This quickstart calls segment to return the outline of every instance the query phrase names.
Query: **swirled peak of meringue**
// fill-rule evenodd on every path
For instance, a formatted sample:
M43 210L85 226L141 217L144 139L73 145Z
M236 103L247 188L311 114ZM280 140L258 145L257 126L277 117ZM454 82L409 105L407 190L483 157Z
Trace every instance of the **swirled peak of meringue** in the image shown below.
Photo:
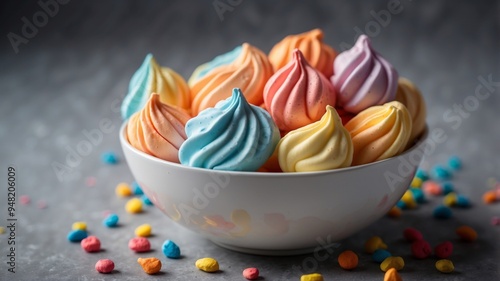
M182 109L160 102L160 95L153 93L147 103L142 109L131 116L127 124L127 128L126 132L127 138L130 144L137 149L151 155L167 161L179 163L178 155L178 151L181 145L186 140L186 135L184 131L185 124L191 117Z
M201 65L196 68L191 76L188 81L188 84L191 86L198 80L204 76L213 69L220 66L226 65L231 63L240 55L242 48L241 46L237 46L237 47L230 51L226 53L217 56L210 61Z
M395 101L377 106L373 106L359 113L347 123L345 127L350 133L353 142L354 152L352 165L357 165L364 164L392 157L397 155L404 151L410 137L412 130L412 121L411 116L407 108L400 102Z
M304 55L304 56L311 66L317 69L327 77L330 77L333 73L333 63L337 54L333 48L323 42L323 32L319 29L315 29L299 34L287 36L275 45L271 50L269 54L269 58L275 70L276 71L286 65L291 59L294 49L299 49Z
M182 145L179 151L179 156L181 164L189 166L219 170L240 171L255 171L264 164L273 152L280 138L279 131L269 114L263 109L248 103L240 89L235 88L229 98L220 102L213 108L207 108L186 123L185 130L188 138Z
M304 126L319 120L323 116L326 111L326 106L330 105L334 106L336 102L336 97L333 88L326 77L314 68L310 66L299 49L295 49L293 53L292 60L286 65L275 73L268 81L264 90L264 102L267 109L282 132L286 132L297 129Z
M247 43L243 43L241 48L241 52L237 58L231 63L227 65L223 65L215 68L194 83L191 88L192 100L192 105L191 109L194 117L204 109L215 106L219 101L224 100L231 96L232 88L240 88L249 103L259 106L263 104L263 91L265 84L273 73L273 69L266 55L259 49Z
M394 100L397 88L398 74L391 64L381 56L372 48L370 39L365 35L361 35L353 47L339 54L334 61L334 73L331 79L337 93L338 101L338 105L349 112L358 113L367 108L374 105L380 105Z
M425 129L426 123L426 105L423 97L419 89L409 80L405 78L399 78L398 83L398 87L396 95L396 101L398 101L405 105L409 111L412 118L412 131L408 145L413 145L415 140L420 136Z
M278 145L278 158L281 169L285 172L298 172L328 170L350 166L353 158L353 146L349 132L343 126L340 118L335 109L331 106L327 106L326 111L322 118L318 121L290 132L281 139Z
M127 119L134 113L142 109L148 100L152 93L158 93L161 102L188 110L190 109L191 100L189 87L181 75L180 75L170 68L162 67L158 64L152 55L148 54L139 69L135 72L130 81L129 85L128 92L123 101L121 107L122 118Z

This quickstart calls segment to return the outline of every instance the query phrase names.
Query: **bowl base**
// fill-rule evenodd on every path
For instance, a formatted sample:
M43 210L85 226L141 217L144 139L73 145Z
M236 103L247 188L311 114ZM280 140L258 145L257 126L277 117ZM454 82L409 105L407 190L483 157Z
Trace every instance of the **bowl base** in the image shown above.
M223 248L242 253L249 254L267 256L289 256L309 254L318 251L318 246L311 247L305 248L294 249L284 250L276 249L278 250L268 249L257 249L241 247L227 244L212 240L211 241L215 244ZM339 245L339 243L332 243L328 245L321 245L321 251L326 250L332 248L337 248Z

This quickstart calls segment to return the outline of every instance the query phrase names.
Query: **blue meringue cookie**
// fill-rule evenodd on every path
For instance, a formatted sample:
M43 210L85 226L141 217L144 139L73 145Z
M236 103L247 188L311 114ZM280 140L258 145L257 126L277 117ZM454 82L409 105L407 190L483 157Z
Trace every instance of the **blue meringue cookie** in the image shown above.
M189 166L216 170L239 171L255 171L264 164L274 151L280 137L278 128L267 111L259 107L252 105L247 102L240 89L234 88L231 97L218 103L214 108L207 108L198 115L187 122L185 128L187 139L181 146L179 150L179 157L181 164Z
M240 54L242 49L241 45L228 52L217 56L210 61L201 65L196 68L191 76L188 81L188 84L191 85L203 77L213 69L220 66L229 64L233 62Z

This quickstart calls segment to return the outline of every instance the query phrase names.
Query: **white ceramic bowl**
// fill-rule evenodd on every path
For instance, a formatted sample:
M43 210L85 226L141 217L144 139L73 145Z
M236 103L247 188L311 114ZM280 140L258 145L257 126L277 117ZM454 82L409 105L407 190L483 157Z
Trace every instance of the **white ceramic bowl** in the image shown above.
M423 155L422 141L399 156L369 164L353 167L327 171L295 173L271 173L218 171L189 167L159 159L137 150L128 143L125 134L126 122L120 129L120 140L126 160L133 175L145 193L160 210L177 223L211 240L220 246L241 252L270 255L284 255L306 253L325 248L371 224L388 212L391 207L395 205L409 186Z

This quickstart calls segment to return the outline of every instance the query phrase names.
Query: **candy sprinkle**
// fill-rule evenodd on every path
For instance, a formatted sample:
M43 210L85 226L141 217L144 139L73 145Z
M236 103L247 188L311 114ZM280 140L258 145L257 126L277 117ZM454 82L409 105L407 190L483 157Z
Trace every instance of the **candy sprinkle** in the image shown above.
M357 254L350 250L347 250L343 252L338 256L338 262L341 268L345 269L346 270L350 270L355 269L358 265L358 258Z
M19 198L19 202L23 205L28 205L31 201L30 197L27 195L21 195Z
M142 201L145 205L149 205L149 206L153 205L153 204L148 197L144 194L144 195L141 196Z
M99 259L95 265L95 269L100 273L111 273L114 269L115 266L113 261L109 259Z
M452 262L452 261L445 259L440 259L442 260L438 260L435 264L436 269L441 272L444 273L450 273L454 271L454 266Z
M492 225L496 226L500 225L500 217L494 216L493 218L492 216L491 223ZM0 232L1 234L1 230Z
M162 247L162 251L165 255L167 257L173 259L177 259L181 257L180 249L177 245L177 244L170 240L166 240L163 244Z
M387 216L394 218L397 218L401 216L402 212L402 211L399 207L395 206L394 206L388 211Z
M152 257L148 258L138 258L137 262L140 264L146 274L151 274L149 275L158 273L161 269L162 265L161 261L158 258Z
M148 237L151 235L152 229L151 225L147 224L143 224L139 226L135 229L135 235L139 237Z
M123 182L117 185L115 189L115 192L118 197L128 197L132 195L132 191L130 187L127 183L123 183Z
M461 159L457 156L451 156L448 160L448 165L451 169L457 171L455 170L460 170L462 167L462 163Z
M113 165L119 163L117 155L113 152L112 151L108 151L101 154L101 159L104 164Z
M395 268L391 268L387 270L384 276L384 281L402 281L402 279L399 274L397 270Z
M151 247L151 245L148 239L144 237L135 237L129 240L128 246L132 251L140 253L142 252L146 252L150 251Z
M461 239L462 240L466 242L472 242L476 240L478 235L477 236L477 232L474 229L469 226L464 225L456 229L456 233Z
M387 258L380 264L380 269L385 272L387 272L390 268L394 268L399 271L399 270L403 269L405 264L403 258L401 257L396 257L392 256Z
M451 242L447 241L444 242L436 246L434 250L436 256L441 259L445 259L452 255L453 249L453 245Z
M452 210L449 208L445 206L441 205L441 206L436 207L433 212L433 216L438 219L448 219L452 217Z
M108 227L114 227L118 225L119 218L118 215L114 214L110 214L103 220L103 224Z
M404 238L409 242L415 242L413 241L423 240L423 236L421 232L418 230L414 228L410 227L404 229L403 234Z
M73 230L69 232L67 236L67 239L72 242L80 242L85 238L87 237L87 232L82 230Z
M411 250L413 257L414 257L418 259L424 259L428 257L432 254L432 249L430 245L427 241L423 240L418 240L413 242L411 246Z
M87 252L99 252L100 250L101 244L99 239L95 236L88 236L88 237L81 240L81 247Z
M415 176L415 177L419 178L424 182L428 180L429 179L429 175L427 171L421 169L417 169Z
M86 231L87 229L87 224L85 222L81 221L77 221L72 224L72 230L81 230Z
M440 165L437 165L433 167L432 171L432 175L436 180L440 180L442 181L450 179L452 176L452 175L447 169Z
M143 191L137 182L134 181L131 186L132 186L133 193L136 195L142 195L144 194Z
M127 202L125 206L125 210L129 213L133 214L142 212L142 202L140 199L136 198L132 198Z
M244 269L242 274L245 279L250 280L257 280L259 277L259 270L256 268L247 268L245 269Z
M219 265L217 261L215 259L208 257L200 259L199 259L195 262L195 266L202 271L211 273L219 271Z
M317 273L311 273L313 274L302 275L300 281L324 281L323 276L321 274Z
M483 202L486 204L491 204L497 201L497 195L495 191L491 190L492 191L488 191L483 194Z
M387 246L382 240L379 236L374 236L370 238L365 242L365 251L370 254L371 254L376 251L374 250L381 249L387 249Z
M382 249L377 249L372 255L372 260L376 262L380 263L386 259L387 258L391 256L392 256L390 252L386 250Z

